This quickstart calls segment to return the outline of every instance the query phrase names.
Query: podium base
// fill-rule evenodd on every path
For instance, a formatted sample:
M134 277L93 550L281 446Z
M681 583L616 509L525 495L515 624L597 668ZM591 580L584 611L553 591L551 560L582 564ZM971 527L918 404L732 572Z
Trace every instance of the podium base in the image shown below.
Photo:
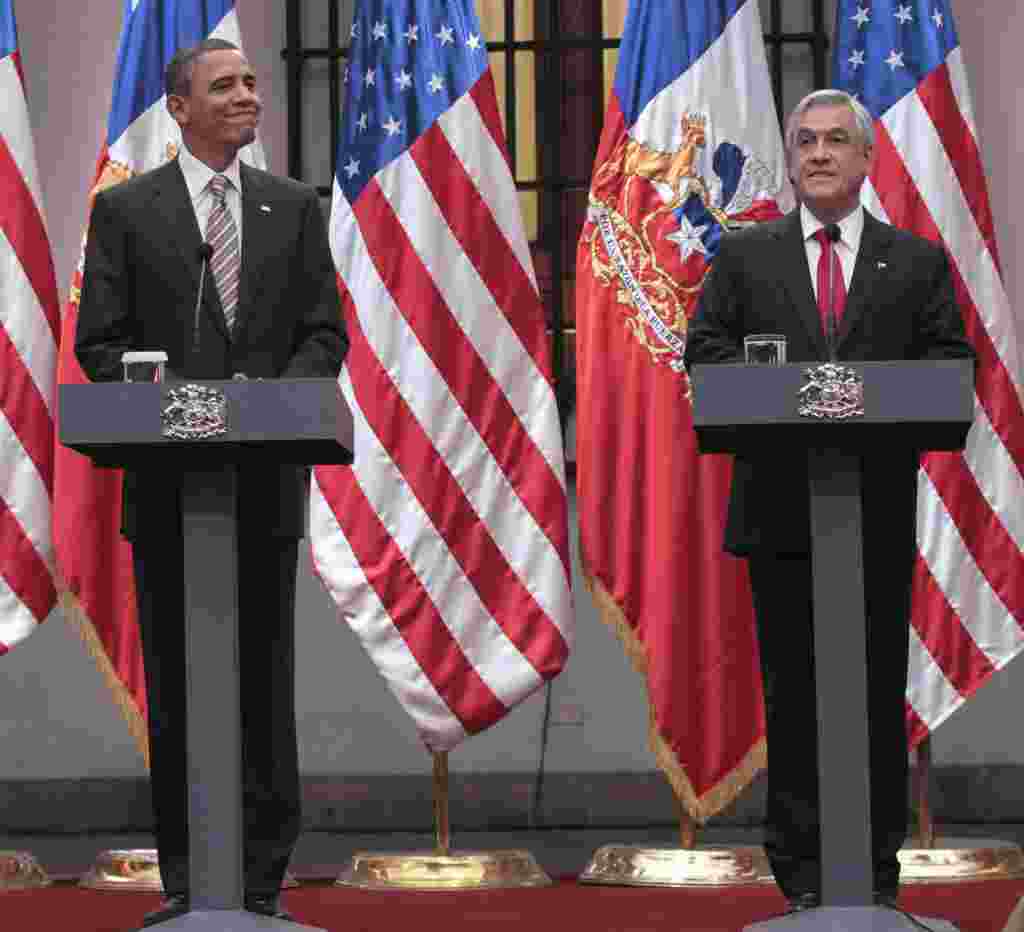
M710 845L689 849L673 847L650 847L610 844L599 848L579 878L580 882L592 884L685 887L773 883L773 875L763 848L759 846L726 846Z
M528 851L520 850L498 850L483 852L452 852L446 855L437 852L391 853L357 852L336 881L336 885L371 890L471 890L505 888L547 887L553 883Z
M945 883L994 879L1011 879L1024 877L1024 853L1016 843L992 839L939 837L932 848L923 848L913 844L904 845L899 854L901 884Z
M326 932L326 930L297 923L258 915L242 910L196 910L149 927L164 932Z
M823 907L804 911L744 926L744 932L912 932L923 928L933 932L957 932L957 927L946 920L929 917L910 916L895 909L871 906L867 907Z
M0 892L11 890L22 890L48 886L50 882L49 877L33 855L24 851L0 851Z
M100 852L93 867L80 878L79 887L102 891L143 892L164 892L156 849L112 849ZM283 879L282 890L298 887L298 882L289 871Z

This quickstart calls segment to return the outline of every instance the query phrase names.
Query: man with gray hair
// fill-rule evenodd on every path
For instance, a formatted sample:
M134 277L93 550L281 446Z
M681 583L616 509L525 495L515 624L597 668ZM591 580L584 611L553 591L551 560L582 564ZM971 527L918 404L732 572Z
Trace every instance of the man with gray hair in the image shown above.
M861 188L871 168L874 143L873 119L860 103L843 91L822 90L803 98L786 124L787 163L799 206L786 217L724 236L687 335L686 364L742 361L744 336L760 333L785 334L788 362L972 358L955 298L949 262L942 248L876 220L860 203ZM767 712L769 760L765 845L777 881L794 911L820 905L821 878L810 522L807 465L802 451L774 450L736 457L723 549L749 562ZM874 885L877 903L895 904L899 875L898 852L906 837L908 756L905 716L911 582L915 551L917 452L908 448L863 461L862 508L869 707L871 827Z

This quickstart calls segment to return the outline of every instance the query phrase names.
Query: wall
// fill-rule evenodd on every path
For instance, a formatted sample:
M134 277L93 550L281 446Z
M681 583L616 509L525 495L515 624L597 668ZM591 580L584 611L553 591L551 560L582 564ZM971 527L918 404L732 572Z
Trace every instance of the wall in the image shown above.
M109 104L121 4L112 0L71 4L64 0L16 2L37 152L59 279L63 292L78 256L86 194ZM550 695L552 725L546 747L542 743L545 695L536 696L490 732L471 741L452 756L455 773L534 773L542 757L548 771L602 774L646 772L654 768L646 746L646 704L641 686L611 634L598 623L584 588L576 578L579 641L567 672L555 682ZM0 781L98 777L140 777L145 772L102 682L76 635L58 615L0 664ZM329 600L310 573L304 556L298 596L298 709L303 771L311 775L426 774L431 765L410 724L381 683L353 636L336 620ZM1024 200L1012 166L1024 143L1015 105L1023 83L1015 56L1024 36L1024 16L1014 0L954 0L974 99L1011 301L1024 285L1014 263L1019 243L1012 217ZM1024 699L1024 678L1013 664L935 736L936 760L948 764L1024 764L1024 744L1015 713ZM240 20L247 52L260 77L267 104L262 133L271 168L282 173L287 166L285 73L280 51L284 43L284 4L270 0L240 0Z

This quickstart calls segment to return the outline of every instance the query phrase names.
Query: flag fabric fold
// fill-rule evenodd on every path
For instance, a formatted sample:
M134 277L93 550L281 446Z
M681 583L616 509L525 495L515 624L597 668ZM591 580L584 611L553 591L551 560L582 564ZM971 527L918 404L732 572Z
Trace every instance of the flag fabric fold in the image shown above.
M137 625L131 546L119 534L121 515L121 471L96 469L87 458L57 443L55 455L54 506L54 539L57 562L63 585L61 603L68 618L75 624L104 676L139 748L146 754L146 703L141 643ZM96 192L158 166L176 154L181 134L165 107L164 70L175 51L213 36L241 45L234 0L126 0L106 140L100 152L89 197L89 209ZM74 347L84 254L84 237L81 258L74 272L62 318L58 383L80 384L88 381L75 358ZM242 157L263 168L263 153L257 142L243 150Z
M964 453L927 455L919 472L918 553L914 577L907 709L912 745L928 735L1024 647L1024 514L1019 505L1024 493L1024 413L1018 334L1001 275L993 222L966 73L949 0L839 0L833 73L836 86L857 95L873 116L877 138L874 164L863 195L867 208L892 223L943 245L951 259L957 296L977 358L975 418Z
M4 100L0 121L0 414L0 642L0 656L16 646L49 617L58 600L51 529L55 380L60 321L52 255L45 224L12 0L0 0L0 99Z
M573 625L562 439L552 382L548 334L509 164L485 42L471 0L369 0L356 5L329 231L352 345L339 381L355 421L355 464L315 468L310 527L316 571L429 749L440 753L493 724L562 669L571 646Z
M766 763L764 711L751 599L745 563L721 552L731 459L696 455L689 384L682 364L687 326L723 231L777 216L792 204L756 0L633 0L626 20L616 74L592 178L588 212L577 254L577 482L582 560L598 608L647 680L651 744L657 762L691 816L701 822L727 806Z

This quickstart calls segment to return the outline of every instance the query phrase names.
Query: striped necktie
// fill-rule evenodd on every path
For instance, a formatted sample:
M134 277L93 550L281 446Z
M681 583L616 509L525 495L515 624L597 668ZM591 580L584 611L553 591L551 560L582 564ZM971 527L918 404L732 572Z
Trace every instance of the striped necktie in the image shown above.
M220 299L228 331L232 332L235 322L238 297L240 258L238 233L234 219L226 203L226 190L228 182L225 176L217 174L210 180L209 187L214 198L214 205L207 223L206 240L212 248L210 267Z

